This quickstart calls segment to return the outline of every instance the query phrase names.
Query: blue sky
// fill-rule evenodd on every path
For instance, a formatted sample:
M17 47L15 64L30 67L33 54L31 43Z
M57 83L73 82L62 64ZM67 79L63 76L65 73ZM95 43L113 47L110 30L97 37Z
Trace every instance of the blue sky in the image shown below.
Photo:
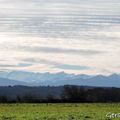
M74 73L97 74L103 74L120 73L120 38L120 0L58 0L0 0L0 71L16 70L20 70L38 72L59 72L63 71L69 73Z

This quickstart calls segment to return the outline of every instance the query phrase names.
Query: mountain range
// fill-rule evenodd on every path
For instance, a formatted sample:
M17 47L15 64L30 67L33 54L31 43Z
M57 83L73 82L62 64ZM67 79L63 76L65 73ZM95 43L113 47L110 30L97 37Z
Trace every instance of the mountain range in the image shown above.
M120 74L112 74L108 76L100 75L95 75L77 74L68 74L63 72L55 73L48 73L50 72L42 73L27 72L21 71L12 71L10 72L0 72L0 86L17 85L37 86L53 86L70 85L74 85L89 86L112 87L120 87Z

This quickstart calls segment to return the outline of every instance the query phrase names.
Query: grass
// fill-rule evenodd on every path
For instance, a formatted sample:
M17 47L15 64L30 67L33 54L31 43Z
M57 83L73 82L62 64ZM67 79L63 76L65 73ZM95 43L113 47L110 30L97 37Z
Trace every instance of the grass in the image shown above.
M107 119L106 114L110 112L113 113L119 113L120 111L120 104L0 104L0 120L112 120L110 119L108 117ZM113 120L120 120L120 118L114 118Z

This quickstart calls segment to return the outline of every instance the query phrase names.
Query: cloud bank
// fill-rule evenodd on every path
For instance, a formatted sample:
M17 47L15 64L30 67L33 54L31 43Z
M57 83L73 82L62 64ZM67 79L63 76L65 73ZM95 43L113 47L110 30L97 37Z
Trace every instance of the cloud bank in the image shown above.
M63 71L73 73L103 74L116 73L120 72L119 64L120 58L119 56L120 52L120 13L120 0L79 0L81 1L75 0L0 0L0 63L0 70L22 70L42 72L52 72ZM31 62L27 59L33 59L39 62ZM27 60L29 61L23 61Z

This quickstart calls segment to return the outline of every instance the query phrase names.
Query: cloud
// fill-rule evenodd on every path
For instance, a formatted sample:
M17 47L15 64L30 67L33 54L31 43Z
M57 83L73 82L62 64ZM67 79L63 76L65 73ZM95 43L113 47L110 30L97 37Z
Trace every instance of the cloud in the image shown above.
M0 64L0 68L4 68L11 67L19 67L16 65L12 65L4 64Z
M104 53L103 51L94 50L90 50L78 49L68 49L62 48L48 47L40 47L42 46L38 47L34 46L36 47L31 46L33 47L27 46L21 46L17 48L24 51L33 52L48 53L63 54L71 54L75 55L73 54L82 55L92 55Z
M5 70L6 68L21 69L27 68L25 69L29 70L36 71L36 68L39 71L50 71L58 69L64 69L65 72L73 69L73 72L77 72L80 70L88 69L88 71L94 73L93 67L99 68L98 73L101 71L105 73L104 69L112 71L119 71L119 67L113 69L112 65L118 66L120 59L119 54L120 49L119 45L120 41L120 7L120 0L0 0L0 61L7 64L1 65L1 68ZM29 58L34 58L33 62L26 62L19 60L22 58ZM44 64L43 67L41 64L39 67L39 63ZM34 60L35 62L35 67L34 64Z
M58 62L45 59L38 59L36 60L32 58L26 58L28 59L24 59L23 61L33 63L45 64L49 66L51 66L51 68L55 68L63 70L88 70L93 68L86 66L84 66L80 65L82 66L78 65L73 65L64 63L60 63Z
M25 67L32 66L34 64L26 63L21 63L17 64L13 65L15 64L0 64L0 68L8 68L21 67Z
M64 64L59 64L57 65L56 65L52 68L57 68L65 70L88 70L92 68L85 66L74 65Z
M19 34L25 36L29 35L34 36L50 37L63 38L80 38L85 35L81 33L84 31L85 32L93 31L92 35L95 35L95 32L101 30L108 28L112 26L117 26L120 24L120 20L119 15L116 14L120 12L119 9L119 5L115 4L111 5L113 2L112 0L108 4L108 0L101 1L97 0L89 0L85 2L80 0L81 1L75 0L56 0L25 0L2 0L0 3L4 3L3 8L8 5L10 4L12 6L2 10L2 6L0 10L1 11L3 11L0 20L1 31L4 32L8 32L12 34ZM119 1L117 0L115 3L119 3ZM103 3L101 4L95 4L97 3ZM110 3L110 5L105 6ZM14 9L10 8L13 7Z

